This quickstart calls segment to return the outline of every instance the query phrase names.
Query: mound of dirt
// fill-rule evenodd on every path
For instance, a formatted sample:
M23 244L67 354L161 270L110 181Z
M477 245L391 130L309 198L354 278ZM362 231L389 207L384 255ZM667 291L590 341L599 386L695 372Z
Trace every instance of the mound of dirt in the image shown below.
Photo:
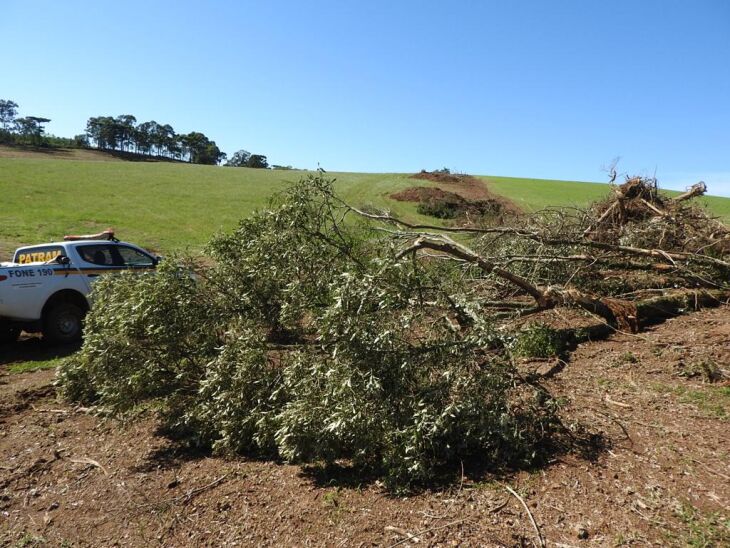
M457 183L467 179L475 179L469 175L453 174L439 171L431 172L424 170L409 177L416 179L420 179L443 183Z
M456 203L467 201L456 193L445 191L437 187L410 187L399 192L390 195L391 198L398 201L413 202L421 202L434 199L441 200L452 201Z
M436 187L411 187L397 193L391 194L391 198L400 201L418 202L418 213L444 219L452 219L464 217L482 216L500 217L508 212L503 202L493 198L472 200L465 198L459 194Z
M481 180L470 175L462 174L457 175L443 172L432 172L422 171L409 177L448 185L449 191L453 192L469 200L478 200L489 199L501 201L505 207L515 212L519 211L516 205L501 197L496 196L490 192L485 183Z
M411 187L390 195L393 200L419 203L418 209L419 213L443 219L449 219L483 217L497 218L501 221L507 216L515 215L520 213L519 208L507 199L492 194L483 182L475 177L461 174L457 175L444 172L428 172L424 170L409 177L448 185L448 190L438 187Z

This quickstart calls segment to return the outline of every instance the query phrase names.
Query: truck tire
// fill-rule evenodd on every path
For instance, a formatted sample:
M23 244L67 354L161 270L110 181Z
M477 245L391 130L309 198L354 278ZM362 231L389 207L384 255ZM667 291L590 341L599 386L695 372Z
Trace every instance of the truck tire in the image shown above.
M43 318L43 337L50 342L56 344L62 344L75 342L81 339L83 325L83 321L85 314L83 310L74 304L66 302L60 302L51 307L45 314Z
M0 345L8 344L16 342L20 333L20 329L11 325L4 321L0 321Z

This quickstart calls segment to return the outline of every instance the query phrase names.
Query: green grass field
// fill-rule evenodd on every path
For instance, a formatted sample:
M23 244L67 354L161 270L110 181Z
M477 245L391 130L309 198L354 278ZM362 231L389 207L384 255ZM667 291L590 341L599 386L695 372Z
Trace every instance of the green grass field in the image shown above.
M58 240L66 233L91 233L111 226L116 229L119 237L162 252L199 249L215 232L233 227L239 219L264 206L271 195L303 176L307 172L246 169L159 162L86 161L26 157L18 158L0 157L0 187L2 219L0 226L0 260L7 260L10 252L19 245ZM484 177L492 190L512 200L527 211L549 206L584 205L605 195L608 190L603 184L496 177ZM337 179L337 189L346 200L355 205L369 204L390 209L393 213L414 220L428 220L416 213L415 204L390 200L388 195L404 188L427 183L410 178L405 174L327 173ZM715 214L730 220L730 199L707 197L706 202Z
M17 245L55 240L68 233L87 233L113 226L121 238L162 251L198 249L217 231L233 227L239 219L264 206L272 195L303 176L306 172L261 170L166 163L96 162L35 159L0 159L0 187L3 221L0 227L0 245L6 252ZM354 174L328 174L338 179L338 189L346 199L358 204L371 204L392 209L394 213L412 218L417 217L414 204L388 200L388 194L415 184L404 175Z

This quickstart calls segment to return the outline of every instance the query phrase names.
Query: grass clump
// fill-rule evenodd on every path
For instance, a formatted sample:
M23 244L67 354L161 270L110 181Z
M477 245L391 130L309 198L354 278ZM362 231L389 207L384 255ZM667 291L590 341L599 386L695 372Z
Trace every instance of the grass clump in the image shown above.
M634 353L630 351L627 351L622 354L621 353L620 360L621 362L627 364L635 364L639 362L638 358Z
M13 363L8 366L8 372L16 374L55 368L62 362L62 358L53 358L53 359L37 361L32 361Z
M680 402L693 404L706 414L712 416L725 420L730 419L730 387L725 387L707 386L699 389L689 389L679 388L675 390L680 395Z
M722 517L719 513L704 513L689 503L685 503L678 506L676 513L686 527L679 538L674 537L685 546L696 548L707 548L730 545L730 520Z
M726 386L719 386L707 385L695 388L690 388L686 386L671 386L663 384L654 384L652 389L665 394L674 394L680 403L692 404L705 415L723 420L730 418L730 387Z

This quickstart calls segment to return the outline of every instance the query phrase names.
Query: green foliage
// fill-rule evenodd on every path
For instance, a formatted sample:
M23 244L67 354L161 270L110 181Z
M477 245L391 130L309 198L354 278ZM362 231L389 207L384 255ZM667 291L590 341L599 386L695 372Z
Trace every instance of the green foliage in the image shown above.
M29 533L24 533L15 543L13 546L15 548L30 548L38 546L39 547L47 544L46 538Z
M252 154L248 160L247 167L253 168L262 169L268 168L268 161L266 155L256 154Z
M177 134L170 124L160 124L153 120L138 124L135 116L126 114L115 117L101 116L88 118L86 128L86 139L81 142L87 146L92 142L98 149L113 150L130 153L133 149L136 154L149 155L187 161L198 164L217 165L226 155L218 148L217 144L201 132L191 132L187 134ZM79 135L74 140L79 141Z
M444 200L429 199L429 200L418 203L417 212L420 214L442 219L452 219L458 216L462 209L458 203Z
M251 153L245 150L240 150L231 155L228 159L225 165L227 167L247 167L247 164L251 156Z
M543 255L566 256L584 253L583 249L576 245L565 244L551 246L548 250L541 242L513 235L504 235L497 239L486 235L475 242L474 247L484 256L512 258L520 257L533 258ZM564 285L569 279L584 286L584 281L580 276L591 275L590 269L586 272L576 271L576 264L568 261L553 261L547 260L539 262L527 260L513 260L510 265L511 271L540 285ZM575 239L575 233L580 233L585 227L581 219L558 210L548 210L543 212L514 220L514 225L527 232L537 232L548 238L570 241Z
M95 290L95 307L89 316L86 339L81 350L59 369L61 392L69 399L95 402L116 415L154 406L167 428L192 443L210 446L219 452L277 456L291 462L326 462L348 459L355 467L379 472L394 490L433 478L441 466L471 458L494 464L525 464L533 461L557 424L554 406L545 393L518 383L509 362L489 350L497 344L490 323L478 313L479 305L470 298L458 265L398 258L389 242L375 239L365 226L343 219L345 212L332 192L332 182L310 175L272 202L271 207L243 220L235 231L215 237L209 245L213 265L198 268L194 278L187 263L167 259L156 276L122 276L101 281Z
M525 357L547 358L559 355L565 350L566 342L563 336L556 330L544 324L533 324L518 333L512 348L515 355Z
M18 104L11 100L0 99L0 123L4 131L9 131L11 130L18 112Z
M691 404L695 406L703 414L707 416L724 420L730 419L730 387L726 386L707 385L695 388L682 385L672 386L658 383L651 386L654 390L666 396L674 394L680 403Z
M25 117L15 119L15 129L18 135L21 137L20 142L24 142L36 146L41 146L44 142L43 136L45 132L44 125L52 120L43 117L29 116Z
M269 168L267 158L265 155L257 154L252 154L245 150L239 150L230 157L224 166L231 167L245 167L261 169L262 168ZM276 167L282 169L281 165ZM290 165L288 169L292 169Z
M82 349L59 369L59 380L63 394L70 399L88 402L98 399L113 412L119 414L129 412L144 401L159 400L168 405L173 421L180 414L177 405L182 394L198 381L218 343L216 317L209 301L186 269L172 260L163 262L155 275L147 274L139 275L127 274L99 279L94 289L94 307L86 318L85 339Z

